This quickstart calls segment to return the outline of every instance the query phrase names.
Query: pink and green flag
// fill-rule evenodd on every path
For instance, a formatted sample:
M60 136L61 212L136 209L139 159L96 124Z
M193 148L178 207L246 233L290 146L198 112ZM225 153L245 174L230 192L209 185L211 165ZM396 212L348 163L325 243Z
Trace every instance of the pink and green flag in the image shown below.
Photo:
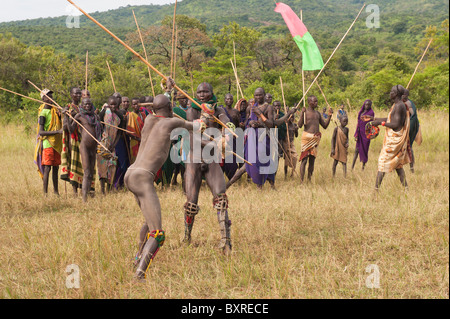
M283 3L277 3L276 6L275 11L281 14L291 33L295 41L302 53L302 68L307 71L314 70L319 70L323 68L324 64L322 57L316 43L304 24L291 8L287 5Z

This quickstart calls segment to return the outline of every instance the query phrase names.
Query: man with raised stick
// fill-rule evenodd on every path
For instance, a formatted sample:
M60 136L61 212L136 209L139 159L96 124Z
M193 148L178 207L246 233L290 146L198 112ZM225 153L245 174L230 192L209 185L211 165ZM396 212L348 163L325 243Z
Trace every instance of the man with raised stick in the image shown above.
M82 198L84 202L87 202L87 196L95 184L94 179L96 167L97 141L92 138L93 135L98 141L101 137L102 133L102 127L97 114L95 114L95 110L90 98L86 97L82 99L81 106L78 113L73 118L69 118L66 114L65 119L68 125L69 131L72 134L76 133L79 137L80 142L79 149L81 158L81 162L83 170L82 191ZM82 130L80 129L78 123L79 123L85 128ZM66 113L67 107L61 112Z
M300 119L297 126L300 128L304 126L304 130L301 139L301 153L299 161L301 162L300 171L300 178L302 183L304 180L306 165L309 161L308 172L308 181L310 181L314 171L315 160L317 156L318 147L321 139L320 126L322 126L326 130L329 125L334 111L330 108L328 112L328 118L324 119L321 114L317 111L318 103L317 97L312 95L308 97L307 101L308 105L308 108L303 107L300 113Z
M38 126L38 133L39 137L37 142L35 154L35 160L38 165L40 174L43 180L43 186L44 194L47 195L48 191L49 175L52 170L52 181L55 195L59 195L58 180L58 176L59 166L61 163L62 135L63 131L62 129L61 116L55 107L51 106L52 91L45 89L40 94L42 101L44 102L39 109ZM40 152L41 159L37 160Z
M63 123L63 145L61 157L61 179L72 184L73 189L75 196L77 196L78 188L82 188L83 173L81 165L79 165L80 161L79 145L80 143L77 132L70 133L68 126L67 116ZM70 90L71 102L67 107L67 112L69 112L73 118L79 112L79 105L82 95L81 88L75 87Z

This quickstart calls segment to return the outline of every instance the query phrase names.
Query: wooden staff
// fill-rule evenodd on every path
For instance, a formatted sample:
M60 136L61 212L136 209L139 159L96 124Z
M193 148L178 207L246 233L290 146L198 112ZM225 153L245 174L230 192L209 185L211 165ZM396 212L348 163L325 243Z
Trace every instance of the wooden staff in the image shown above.
M288 146L289 156L288 156L290 164L291 164L294 171L297 176L297 173L294 168L293 162L292 161L290 145L289 129L289 125L288 121L284 122L286 123L287 134ZM282 95L283 102L284 104L284 108L286 113L286 115L288 111L285 99L284 90L283 85L282 78L280 75L280 83Z
M15 94L16 95L39 103L44 104L51 106L55 108L59 108L56 105L43 102L43 101L32 98L21 94L4 88L0 87L0 89L9 93Z
M424 52L419 61L411 78L406 88L407 89L409 89L409 87L419 67L422 61L430 46L433 40L433 38L431 38Z
M152 69L156 73L165 80L168 81L168 78L153 66L147 61L138 53L129 46L96 20L86 12L75 4L72 0L66 0L70 3L81 12L89 19L96 24L121 44L132 53L140 60ZM176 85L173 87L182 94L194 104L199 107L201 107L201 105L180 88ZM237 135L221 121L217 117L213 115L214 120L221 125L230 132L233 136L237 137Z
M233 39L233 54L234 60L234 64L237 68L236 56L236 53L235 42ZM236 99L238 102L239 98L239 84L237 80L237 75L236 77L236 82L237 90ZM235 73L237 74L237 72Z
M303 66L302 68L302 92L305 92L305 73L303 69ZM303 23L303 13L302 15L303 10L300 10L300 19ZM303 105L306 109L306 100L303 101ZM305 116L304 123L306 123L306 114Z
M175 39L175 32L176 16L177 4L177 0L175 1L174 12L173 21L172 40L172 45L171 64L171 69L170 73L172 78L173 78L174 72L174 57Z
M106 63L107 64L110 75L112 82L115 93L117 93L117 92L113 76L110 66L107 60Z
M88 90L88 58L89 54L87 50L86 53L86 65L85 80L85 89L87 93Z
M316 83L322 95L323 96L328 107L328 108L332 108L331 107L328 102L326 97L321 87L317 81Z
M109 124L105 122L101 121L102 124L112 127L125 132L127 133L134 134L134 132L129 131L125 129L115 126L111 124Z
M349 107L349 110L353 109L352 108L349 100L347 97L346 101L347 99L347 103Z
M240 81L237 73L237 69L235 65L233 63L232 59L230 59L231 64L234 72L237 84L237 86L242 96L242 98L246 99L245 98L245 97L242 91L242 89L240 85Z
M110 153L109 149L108 149L99 141L80 123L68 112L65 113L76 123L87 132L90 137L94 140L109 153ZM63 110L63 108L51 98L46 94L44 94L49 100L55 104L55 106L61 110ZM42 93L42 90L40 89L34 84L29 80L27 81L34 87L41 93Z
M174 59L173 74L173 78L175 82L176 74L176 69L177 55L177 51L176 53L177 48L178 38L178 28L176 25L175 32L175 44Z
M142 35L137 19L135 15L134 10L132 10L135 22L137 27L138 33L140 38L144 53L145 58L148 62L148 57L145 45L143 39ZM147 66L150 80L152 92L153 96L155 96L155 93L153 81L150 67Z
M327 65L331 59L337 51L345 38L353 27L356 22L361 14L366 5L365 3L364 3L361 9L351 25L340 41L339 43L330 56L326 62L309 87L306 92L303 93L303 96L299 103L297 104L296 108L297 110L302 101L304 101L306 95L312 87Z

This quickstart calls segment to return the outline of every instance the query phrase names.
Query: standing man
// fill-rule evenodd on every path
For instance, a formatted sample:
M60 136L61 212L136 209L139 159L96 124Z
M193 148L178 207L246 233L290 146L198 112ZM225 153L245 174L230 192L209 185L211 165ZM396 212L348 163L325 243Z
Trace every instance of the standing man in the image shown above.
M63 145L61 157L61 167L62 165L61 179L71 183L75 197L78 193L78 188L82 188L83 174L83 170L81 164L81 157L79 148L80 144L80 137L77 130L72 133L69 130L67 117L64 118L63 125ZM82 95L81 88L75 87L70 90L71 102L67 107L67 111L71 114L72 117L79 113L79 105Z
M44 103L39 109L38 128L38 133L39 137L37 142L35 156L35 160L38 165L38 168L43 168L38 170L43 180L43 190L45 195L47 196L50 171L52 171L52 180L55 194L59 196L58 183L58 177L59 165L61 165L62 137L63 132L60 114L55 107L50 106L53 92L45 88L41 93L41 98ZM39 163L39 156L40 158L40 166Z
M199 211L198 200L203 176L213 195L213 203L214 207L217 211L218 220L220 229L221 239L219 247L225 255L231 254L232 247L230 229L231 224L228 214L228 198L226 194L226 185L224 175L219 163L215 161L208 163L202 157L198 158L198 154L194 154L193 149L195 135L191 134L189 160L186 164L186 170L185 177L187 202L184 206L185 214L185 236L184 241L189 243L191 240L191 234L195 218ZM198 87L196 93L196 102L202 106L200 107L194 104L187 112L187 121L194 121L199 119L203 120L207 128L212 128L221 129L220 124L215 121L214 117L218 118L222 123L226 123L227 126L233 126L222 107L217 107L217 99L213 91L213 87L208 83L201 83ZM196 145L200 145L202 141L197 141Z
M84 202L87 202L87 197L90 192L95 190L95 181L94 181L96 166L97 142L92 137L92 136L99 140L102 134L102 127L97 114L95 114L94 106L89 98L82 98L82 100L80 111L75 117L74 119L68 118L69 128L71 132L78 131L81 140L80 145L81 164L83 169L82 194L82 198ZM83 125L84 129L80 130L79 126L74 120Z
M406 105L403 103L402 98L406 89L400 85L396 85L391 89L390 96L391 101L394 103L387 118L377 119L371 122L373 126L377 126L381 125L386 127L386 131L382 149L378 161L378 170L375 188L378 190L386 173L396 170L402 184L407 189L407 185L406 176L403 167L406 164L410 163L410 156L408 152L409 142L410 116Z
M327 120L317 111L318 103L317 97L313 96L309 96L307 100L308 104L308 108L303 107L300 113L300 119L297 126L300 128L304 126L304 130L301 139L301 151L300 160L301 164L300 169L300 177L302 184L304 180L306 165L309 161L308 172L308 181L310 181L314 171L315 160L317 156L318 148L321 139L320 126L322 126L326 130L329 125L334 111L330 108L327 115Z

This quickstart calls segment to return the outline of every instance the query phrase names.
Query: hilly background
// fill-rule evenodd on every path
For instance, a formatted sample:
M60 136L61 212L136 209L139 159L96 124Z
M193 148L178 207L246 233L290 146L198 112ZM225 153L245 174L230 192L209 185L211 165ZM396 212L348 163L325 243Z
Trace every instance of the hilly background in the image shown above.
M287 102L291 106L302 98L301 53L295 45L281 16L273 11L275 6L274 1L246 0L184 0L178 3L177 12L178 39L175 62L177 82L192 94L199 81L210 81L220 99L226 93L238 94L230 59L233 55L232 42L236 42L236 58L244 94L248 99L258 85L273 93L276 99L281 99L279 77L283 77ZM389 107L388 93L391 86L400 83L406 85L429 39L435 39L414 80L411 93L419 107L433 107L448 108L448 27L449 3L442 0L404 0L396 1L378 0L372 2L380 7L380 28L368 29L365 22L371 12L364 12L321 77L321 84L332 107L342 102L358 108L366 98L371 98L377 107ZM117 90L126 95L148 95L160 93L159 78L150 83L147 68L130 53L96 25L82 16L79 29L66 28L66 16L56 18L38 19L0 23L0 86L35 95L27 83L27 79L33 79L43 86L53 87L65 104L68 98L68 89L72 86L85 86L85 51L89 50L89 87L97 106L103 104L107 97L113 93L110 76L104 61L109 60L116 82ZM173 5L150 5L146 6L130 6L104 12L96 12L91 15L142 54L142 50L132 12L133 9L140 24L151 63L165 74L170 74ZM303 20L317 42L325 62L362 6L363 0L330 0L308 1L288 0L284 2L299 13L303 9ZM30 104L17 97L0 92L0 106L2 110L34 108ZM318 72L306 72L306 87ZM312 90L322 104L326 103L318 90Z
M48 45L69 55L84 55L87 48L94 53L103 52L114 52L119 46L103 31L82 15L80 19L80 29L70 29L66 27L66 16L57 18L35 19L4 23L0 23L0 33L11 32L14 36L27 45ZM275 6L273 1L267 0L212 0L182 0L177 4L177 14L184 15L197 19L206 26L207 34L214 34L231 21L235 21L241 26L254 28L269 36L277 36L286 33L286 27L281 16L273 11ZM376 33L399 34L409 34L409 40L414 40L423 35L423 30L429 25L438 25L449 16L449 2L444 0L402 0L396 1L378 0L372 2L380 7L380 15L381 27ZM314 34L321 33L325 35L334 31L345 31L365 1L358 0L328 0L310 1L288 0L284 2L296 11L303 10L305 24ZM175 5L149 5L147 6L129 6L103 12L92 13L93 17L120 37L136 29L135 22L131 12L134 10L141 28L159 25L164 17L173 15ZM363 14L362 21L368 16ZM80 41L84 45L77 45Z

